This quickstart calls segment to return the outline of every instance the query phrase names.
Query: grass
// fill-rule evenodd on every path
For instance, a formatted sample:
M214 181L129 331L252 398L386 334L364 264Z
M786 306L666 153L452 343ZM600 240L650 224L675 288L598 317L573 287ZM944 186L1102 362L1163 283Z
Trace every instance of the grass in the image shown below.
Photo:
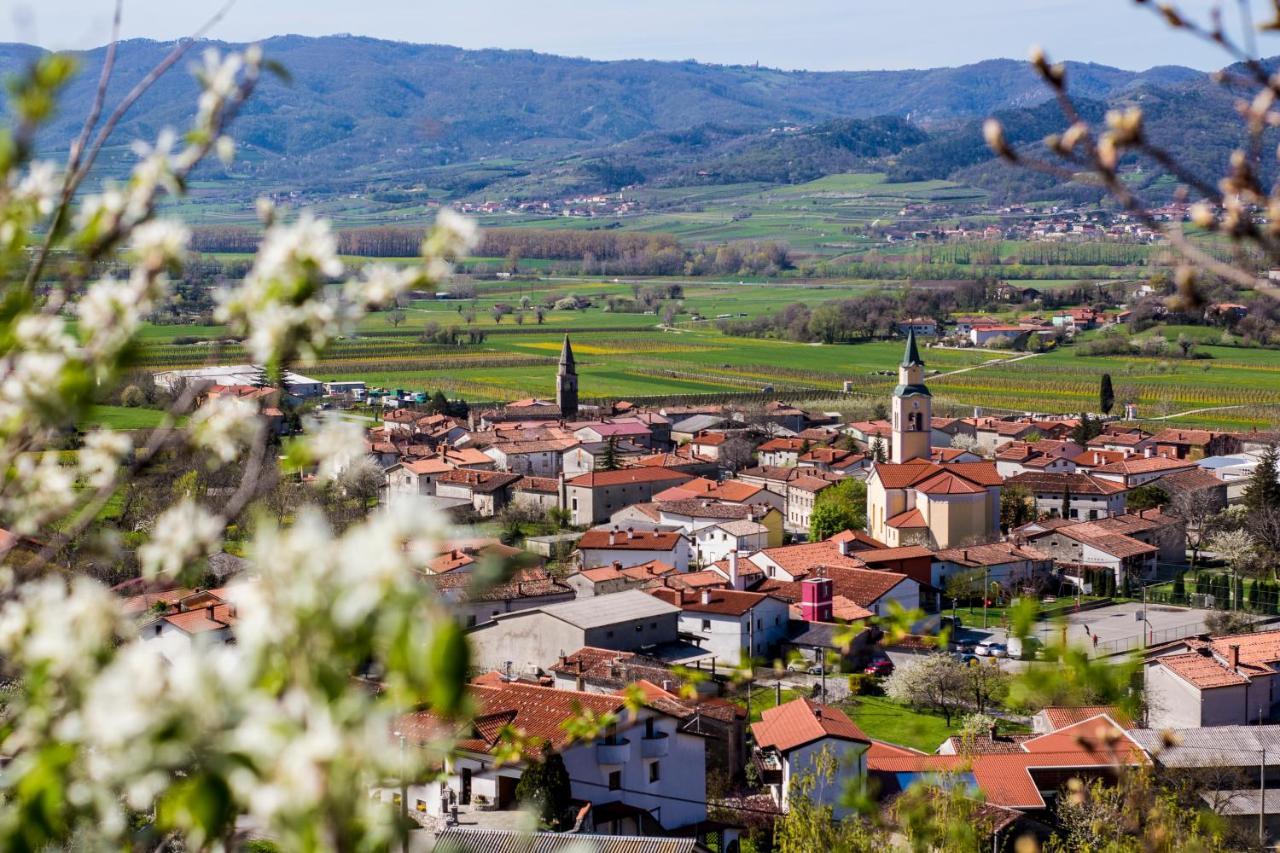
M748 708L751 722L759 721L764 710L774 707L777 703L774 689L758 685L751 690L751 701L748 706L745 695L737 697L733 700L738 704ZM781 700L783 704L802 697L802 693L788 689L783 689Z
M858 696L851 699L844 705L844 709L855 723L871 738L932 753L945 739L958 732L961 715L953 715L952 725L948 726L943 716L932 712L915 710L885 697L869 696Z
M84 425L106 427L119 430L151 429L159 425L163 421L164 413L156 409L101 405L91 407Z

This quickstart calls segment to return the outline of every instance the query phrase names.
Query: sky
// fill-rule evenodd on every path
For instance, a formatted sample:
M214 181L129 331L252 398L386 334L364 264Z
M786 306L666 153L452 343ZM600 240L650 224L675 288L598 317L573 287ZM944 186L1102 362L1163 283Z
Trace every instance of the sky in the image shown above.
M423 0L237 0L209 36L233 42L250 41L281 34L324 35L346 33L413 42L449 44L469 48L512 48L599 59L647 58L818 70L900 69L959 65L997 57L1024 58L1032 45L1041 45L1053 58L1096 62L1135 70L1168 63L1210 69L1228 64L1220 50L1173 31L1130 0L469 0L449 3ZM55 49L79 49L100 45L109 38L113 0L4 0L0 5L0 41L24 41ZM225 0L124 0L123 36L170 40L196 31ZM1261 38L1258 49L1265 55L1280 54L1280 37ZM1213 0L1181 0L1187 12L1204 14ZM1266 0L1251 0L1261 17Z

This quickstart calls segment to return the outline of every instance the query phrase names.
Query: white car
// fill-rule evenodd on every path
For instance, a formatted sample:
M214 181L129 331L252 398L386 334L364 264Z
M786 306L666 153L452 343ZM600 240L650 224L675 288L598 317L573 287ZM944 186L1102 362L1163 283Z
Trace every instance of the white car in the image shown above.
M1005 657L1009 654L1007 648L1004 644L994 641L988 641L979 642L974 650L974 655L1001 658Z

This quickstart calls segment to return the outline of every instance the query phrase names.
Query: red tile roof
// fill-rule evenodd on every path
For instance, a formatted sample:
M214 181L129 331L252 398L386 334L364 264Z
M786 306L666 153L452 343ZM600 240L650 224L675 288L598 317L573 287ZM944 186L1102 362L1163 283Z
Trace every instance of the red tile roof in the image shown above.
M862 606L870 606L902 582L908 579L907 575L891 571L829 567L825 570L825 576L831 579L833 595L841 595ZM802 600L802 581L785 581L775 578L767 578L755 589L760 592L766 592L790 603Z
M908 529L927 528L927 524L924 519L919 509L913 508L891 517L884 522L888 526L897 529Z
M870 739L837 707L818 704L808 699L801 698L763 711L761 720L751 726L757 745L763 748L772 748L784 753L824 738L833 738L870 744Z
M1041 712L1053 732L1099 716L1104 714L1117 723L1127 728L1132 728L1132 722L1116 706L1090 706L1072 707L1051 706L1044 708Z
M581 475L568 481L568 485L592 488L639 483L682 482L692 478L689 474L660 467L640 467L605 471L599 471Z
M676 549L683 536L677 532L650 531L626 529L615 529L611 530L595 529L589 530L578 540L577 547L581 550L638 550L671 551Z
M675 604L687 612L734 616L742 616L769 598L767 594L723 589L709 589L697 592L672 590L659 588L650 592L671 603Z

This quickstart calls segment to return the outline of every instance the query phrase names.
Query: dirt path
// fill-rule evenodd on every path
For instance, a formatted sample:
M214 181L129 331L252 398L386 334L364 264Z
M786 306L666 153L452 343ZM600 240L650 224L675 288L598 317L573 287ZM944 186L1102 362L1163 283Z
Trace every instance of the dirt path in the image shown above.
M991 360L980 364L951 371L934 374L926 378L930 380L964 373L988 367L1010 364L1016 362L1033 358L1044 353L1030 353L1011 358Z
M1246 408L1246 405L1225 405L1227 406L1207 407L1194 409L1168 415L1148 418L1148 420L1159 421L1208 412Z

